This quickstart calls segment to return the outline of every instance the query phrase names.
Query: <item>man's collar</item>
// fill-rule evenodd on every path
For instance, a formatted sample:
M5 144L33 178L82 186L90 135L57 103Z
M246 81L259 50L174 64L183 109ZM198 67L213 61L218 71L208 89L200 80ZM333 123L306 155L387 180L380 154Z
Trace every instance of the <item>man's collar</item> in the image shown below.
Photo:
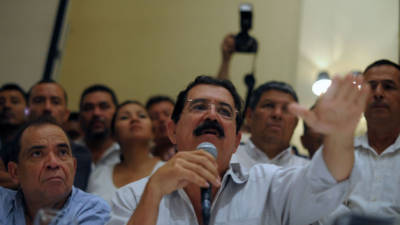
M248 154L254 157L254 158L265 157L269 160L267 161L277 162L277 163L291 156L291 154L293 154L291 150L291 146L290 146L271 159L260 149L253 143L251 139L249 139L246 144L250 147L249 148L245 148L249 150Z
M371 147L369 143L368 136L367 132L363 134L363 135L356 138L355 137L354 146L355 148L367 150L374 152L376 155L376 151ZM381 155L392 152L399 151L400 149L400 134L396 139L394 143L384 150Z

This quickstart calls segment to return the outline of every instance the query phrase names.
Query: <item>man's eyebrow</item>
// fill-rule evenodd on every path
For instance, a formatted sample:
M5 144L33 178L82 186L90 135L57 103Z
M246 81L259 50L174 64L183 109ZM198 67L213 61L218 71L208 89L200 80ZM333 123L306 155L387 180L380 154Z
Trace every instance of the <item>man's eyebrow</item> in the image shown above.
M30 147L29 147L27 151L27 153L30 153L36 150L46 149L45 148L47 147L44 145L34 145Z
M394 80L386 79L384 80L370 80L367 82L371 83L386 82L391 83L395 83L395 81Z
M65 142L57 144L57 147L61 147L70 149L70 146L66 143Z

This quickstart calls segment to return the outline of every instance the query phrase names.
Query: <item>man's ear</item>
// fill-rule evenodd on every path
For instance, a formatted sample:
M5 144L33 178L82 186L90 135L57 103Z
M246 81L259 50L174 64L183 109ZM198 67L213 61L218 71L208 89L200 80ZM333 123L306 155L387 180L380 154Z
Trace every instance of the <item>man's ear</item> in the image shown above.
M167 131L169 139L170 139L171 143L176 144L176 125L174 121L173 120L169 120L167 126Z
M19 183L18 174L18 164L12 161L8 163L7 168L8 166L8 171L10 175L12 180L14 181L12 182Z

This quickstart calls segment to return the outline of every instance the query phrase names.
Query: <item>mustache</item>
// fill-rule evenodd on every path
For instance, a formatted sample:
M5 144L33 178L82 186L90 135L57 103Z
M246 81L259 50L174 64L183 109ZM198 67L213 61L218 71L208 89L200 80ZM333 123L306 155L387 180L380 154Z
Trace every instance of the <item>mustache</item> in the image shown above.
M368 106L373 107L388 107L389 109L389 105L381 101L375 101L373 102Z
M211 129L216 131L218 135L219 138L224 138L225 136L224 130L220 124L215 120L206 120L198 126L193 132L194 135L197 136L204 134L204 131L211 130Z
M93 126L93 124L97 122L101 122L101 123L105 124L105 120L97 117L95 119L94 117L91 121L90 119L89 126L89 127Z

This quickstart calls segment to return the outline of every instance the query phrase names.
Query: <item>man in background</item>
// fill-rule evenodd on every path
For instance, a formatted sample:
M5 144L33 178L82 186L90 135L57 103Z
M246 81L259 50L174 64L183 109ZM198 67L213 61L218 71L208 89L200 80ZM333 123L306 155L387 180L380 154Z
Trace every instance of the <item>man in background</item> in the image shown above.
M244 167L249 168L260 163L269 163L284 167L293 166L302 166L308 164L309 160L296 155L290 144L291 138L298 122L298 118L288 111L289 104L298 102L298 98L296 93L292 87L288 84L283 82L272 81L263 84L253 91L246 114L246 120L250 129L251 137L246 143L240 145L234 156Z
M152 150L153 155L160 158L164 161L168 161L175 153L175 149L173 145L169 139L167 132L167 125L171 118L171 115L173 111L175 103L171 98L165 96L157 95L159 96L154 96L149 99L146 104L146 108L152 121L153 130L154 136L154 146Z
M79 113L77 112L71 112L68 119L64 125L65 126L63 126L68 135L68 136L71 140L72 141L78 141L82 139L84 134L80 125L79 117Z
M91 152L93 165L93 169L101 165L113 164L120 161L120 149L118 144L114 140L111 134L111 123L118 104L117 97L112 89L104 85L96 84L85 89L82 94L80 100L80 122L84 135L82 142Z
M362 178L360 182L356 183L353 190L344 202L330 217L325 219L322 223L330 223L338 216L351 212L361 213L366 215L390 217L400 217L400 194L399 190L400 178L395 171L400 171L400 140L399 136L400 132L400 66L388 60L383 59L375 62L367 66L363 74L364 80L371 86L371 92L368 98L366 109L364 114L367 124L367 132L363 135L355 139L354 143L356 163L362 168Z
M10 142L18 130L26 121L26 114L25 114L27 105L26 94L22 88L16 84L4 84L0 89L0 159L0 186L8 188L15 189L18 187L18 184L13 181L10 176L6 169L6 164L5 166L4 161L8 162L7 155L7 143Z

